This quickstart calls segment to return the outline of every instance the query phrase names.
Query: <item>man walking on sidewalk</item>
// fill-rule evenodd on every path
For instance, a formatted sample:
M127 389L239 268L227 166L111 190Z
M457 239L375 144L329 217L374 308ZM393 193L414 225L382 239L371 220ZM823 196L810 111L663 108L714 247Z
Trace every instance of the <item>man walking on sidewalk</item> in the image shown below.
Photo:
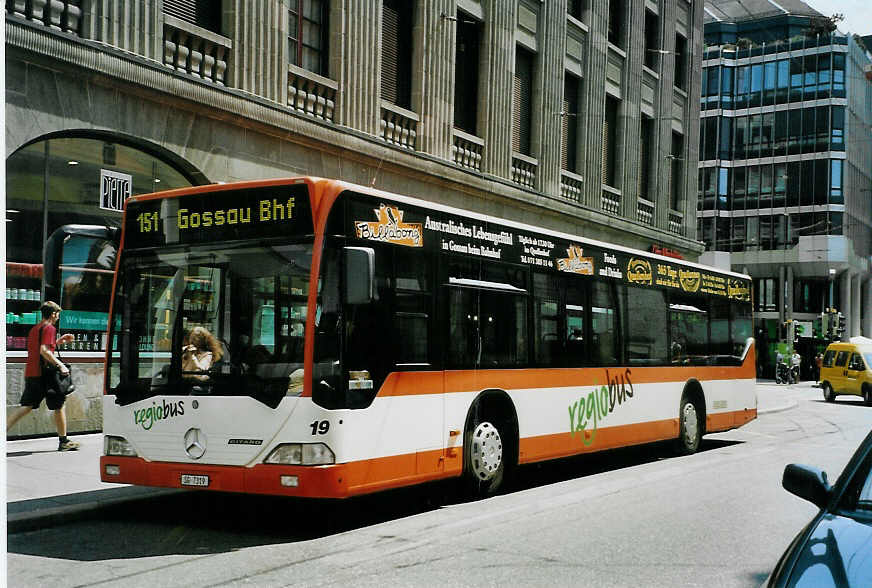
M27 360L25 370L25 388L21 398L21 406L16 410L7 416L7 433L22 418L38 407L44 398L48 408L54 411L55 422L59 438L59 451L78 450L79 444L68 439L66 435L66 419L64 410L65 396L61 394L48 394L42 375L42 362L56 366L63 373L68 373L68 369L54 354L55 346L74 340L73 334L66 334L56 339L57 330L55 326L59 320L61 309L59 305L51 301L46 301L41 307L42 320L30 330L27 340Z

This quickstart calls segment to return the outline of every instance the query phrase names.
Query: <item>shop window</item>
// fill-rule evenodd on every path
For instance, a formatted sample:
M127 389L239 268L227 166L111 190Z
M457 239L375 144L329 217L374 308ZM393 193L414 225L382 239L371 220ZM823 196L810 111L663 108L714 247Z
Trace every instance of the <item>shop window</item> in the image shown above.
M120 195L140 194L192 185L193 181L175 166L128 145L96 138L65 137L36 142L19 149L7 159L6 192L7 350L25 350L25 337L31 326L41 320L39 313L43 292L43 250L46 239L59 227L66 224L121 225ZM106 347L102 338L107 326L108 306L115 260L114 245L93 239L71 238L65 245L62 261L62 286L58 301L64 310L59 328L76 336L72 351L96 351Z

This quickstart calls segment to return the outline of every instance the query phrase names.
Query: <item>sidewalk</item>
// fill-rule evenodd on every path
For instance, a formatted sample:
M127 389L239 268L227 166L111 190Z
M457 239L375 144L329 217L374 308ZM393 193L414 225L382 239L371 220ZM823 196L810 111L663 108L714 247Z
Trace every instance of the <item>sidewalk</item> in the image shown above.
M41 528L85 517L97 510L131 501L181 492L185 490L139 487L101 482L99 472L99 458L103 450L103 436L99 433L71 437L82 445L76 452L57 452L57 437L7 441L7 533L14 533ZM776 385L773 380L757 380L758 415L788 410L798 405L795 399L797 388L813 389L815 382L803 382L793 385Z
M99 458L103 450L103 435L99 433L70 437L81 445L79 451L57 452L58 438L54 437L7 441L6 448L7 486L7 533L13 533L35 529L82 517L95 510L137 499L141 499L179 490L137 487L101 482L99 472Z

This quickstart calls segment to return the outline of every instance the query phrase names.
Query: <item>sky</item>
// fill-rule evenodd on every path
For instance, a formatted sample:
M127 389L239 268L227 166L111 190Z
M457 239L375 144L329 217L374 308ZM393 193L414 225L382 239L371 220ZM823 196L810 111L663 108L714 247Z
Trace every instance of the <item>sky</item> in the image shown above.
M838 24L838 28L841 32L858 34L861 36L872 35L872 0L804 0L804 2L819 12L827 16L839 13L844 14L845 18Z

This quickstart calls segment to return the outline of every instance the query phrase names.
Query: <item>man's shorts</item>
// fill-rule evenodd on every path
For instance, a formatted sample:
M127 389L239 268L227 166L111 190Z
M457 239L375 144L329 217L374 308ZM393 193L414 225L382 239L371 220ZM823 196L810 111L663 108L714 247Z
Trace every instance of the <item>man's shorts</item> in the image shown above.
M20 401L20 406L29 406L37 410L44 398L49 410L57 410L63 407L65 400L65 396L61 394L47 394L44 383L40 377L29 377L25 379L25 388Z

